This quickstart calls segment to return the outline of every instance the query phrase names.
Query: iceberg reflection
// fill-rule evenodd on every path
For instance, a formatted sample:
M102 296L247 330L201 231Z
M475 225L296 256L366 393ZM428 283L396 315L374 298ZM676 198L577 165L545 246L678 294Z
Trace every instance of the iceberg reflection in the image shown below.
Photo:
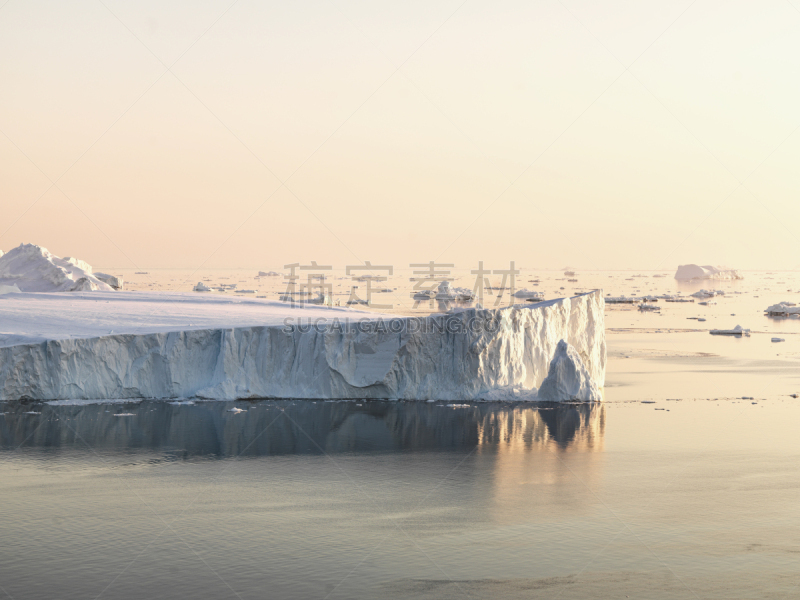
M502 452L527 451L548 448L559 452L567 450L587 452L602 451L606 408L601 404L532 405L487 403L451 406L441 403L370 401L361 402L265 401L251 402L205 402L188 405L159 402L132 404L66 406L7 404L0 419L0 449L13 450L21 446L49 450L90 448L109 451L151 451L172 453L179 457L203 456L219 458L313 453L384 452L423 450L496 449ZM244 412L231 412L237 407Z

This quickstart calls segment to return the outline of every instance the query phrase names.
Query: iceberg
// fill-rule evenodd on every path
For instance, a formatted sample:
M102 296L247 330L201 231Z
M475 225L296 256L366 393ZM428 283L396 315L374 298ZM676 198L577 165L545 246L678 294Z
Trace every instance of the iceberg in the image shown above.
M768 316L778 316L787 317L796 315L800 315L800 307L796 306L795 303L789 302L782 302L769 306L765 311Z
M718 280L739 280L744 278L736 270L723 267L716 267L708 265L701 266L695 264L679 265L674 278L677 280L701 280L705 279Z
M544 293L540 291L532 290L528 290L526 287L515 292L514 295L515 298L523 299L527 301L540 301L544 299Z
M420 318L381 314L334 307L299 305L263 300L190 293L124 292L5 294L0 299L0 400L29 399L39 400L175 398L237 399L244 398L371 398L461 401L503 397L504 390L535 390L543 383L562 339L574 349L567 358L580 357L581 373L601 388L605 380L606 353L603 292L597 291L568 298L489 309L471 308L449 314ZM506 399L519 399L516 391Z
M32 244L22 244L0 257L0 286L16 286L21 292L50 292L112 290L113 288L92 273L92 267L84 261L74 258L60 258L52 254L45 248Z
M750 335L750 329L743 329L740 325L736 325L733 329L728 330L720 329L712 329L709 333L713 335L731 335L735 336Z

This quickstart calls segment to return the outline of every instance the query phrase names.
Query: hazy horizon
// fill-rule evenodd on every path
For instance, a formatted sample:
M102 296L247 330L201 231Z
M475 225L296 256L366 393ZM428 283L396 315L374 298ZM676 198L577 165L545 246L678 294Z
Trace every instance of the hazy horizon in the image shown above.
M0 6L0 70L5 92L0 99L1 178L0 249L7 251L23 242L41 244L57 255L79 257L93 265L123 268L268 268L312 260L339 268L367 260L405 270L409 264L434 260L473 269L479 260L502 269L513 259L522 268L617 270L671 270L683 263L724 265L743 270L800 268L800 169L800 3L783 0L759 4L702 0L660 3L551 1L543 3L455 1L388 4L349 2L264 5L243 0L127 4L114 0L57 3L9 1Z

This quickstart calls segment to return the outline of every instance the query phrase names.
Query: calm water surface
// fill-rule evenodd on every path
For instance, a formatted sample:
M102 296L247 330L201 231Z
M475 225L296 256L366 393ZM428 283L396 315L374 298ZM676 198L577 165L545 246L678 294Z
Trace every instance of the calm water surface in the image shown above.
M799 400L778 398L756 401L608 402L601 406L476 404L456 408L439 403L270 401L181 405L158 402L73 406L0 403L0 529L0 594L17 600L47 598L626 598L793 598L800 595L800 487Z

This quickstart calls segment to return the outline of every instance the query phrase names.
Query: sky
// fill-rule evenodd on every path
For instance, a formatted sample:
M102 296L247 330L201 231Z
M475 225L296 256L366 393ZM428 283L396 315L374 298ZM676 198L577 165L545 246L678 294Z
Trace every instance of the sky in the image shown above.
M800 269L800 0L650 0L536 0L532 1L434 0L400 2L207 0L161 2L109 0L9 0L0 9L0 250L31 242L99 266L126 268L279 268L289 263L409 265L433 260L462 266L515 264L526 268L671 269L682 263L717 264L743 269Z

